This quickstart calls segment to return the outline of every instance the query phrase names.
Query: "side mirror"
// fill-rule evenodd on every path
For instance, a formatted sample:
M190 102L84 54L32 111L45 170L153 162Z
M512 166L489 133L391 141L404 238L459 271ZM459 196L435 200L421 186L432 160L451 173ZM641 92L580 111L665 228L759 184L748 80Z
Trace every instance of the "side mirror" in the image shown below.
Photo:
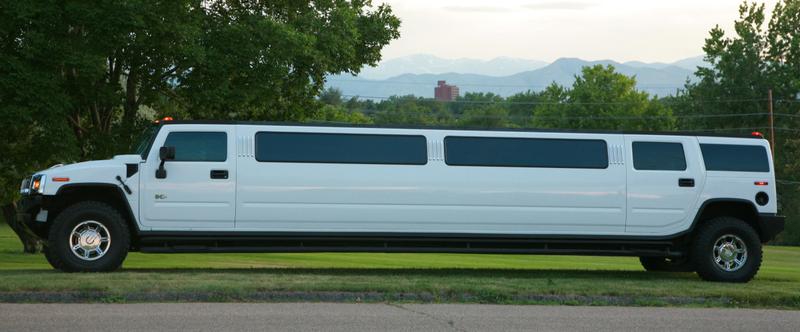
M159 151L160 164L157 170L155 175L157 179L163 179L167 177L167 173L164 165L166 161L175 159L175 151L176 153L175 147L171 146L162 146Z
M159 156L162 161L173 160L175 159L175 151L176 153L175 147L171 146L162 146L159 151Z

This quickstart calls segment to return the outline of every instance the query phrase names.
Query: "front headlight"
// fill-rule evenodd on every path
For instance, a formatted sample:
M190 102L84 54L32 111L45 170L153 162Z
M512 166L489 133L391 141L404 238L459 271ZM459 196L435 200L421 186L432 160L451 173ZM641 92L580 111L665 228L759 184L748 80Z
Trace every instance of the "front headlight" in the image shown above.
M22 195L26 195L29 194L30 190L30 178L25 178L22 182L20 188L20 192Z
M40 194L44 192L44 189L46 181L46 175L41 174L33 177L32 180L30 190L33 192L39 193Z

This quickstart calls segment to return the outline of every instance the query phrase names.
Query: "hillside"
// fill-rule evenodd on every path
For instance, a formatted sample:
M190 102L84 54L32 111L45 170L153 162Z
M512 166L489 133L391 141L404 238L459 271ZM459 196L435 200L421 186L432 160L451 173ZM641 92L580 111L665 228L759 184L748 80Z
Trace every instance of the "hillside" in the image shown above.
M639 89L660 96L673 94L685 85L687 79L693 78L693 70L687 69L702 63L702 59L692 58L681 60L674 64L632 62L622 63L609 60L589 61L573 58L561 58L544 67L503 76L494 76L472 73L461 73L455 72L418 74L412 73L398 75L384 79L367 79L362 76L337 75L329 77L327 86L340 88L344 95L356 95L366 98L413 94L418 96L431 97L437 80L445 80L460 87L462 94L466 92L492 92L505 96L528 90L540 91L552 82L571 86L575 76L580 73L582 67L599 64L604 65L613 65L619 73L636 77Z

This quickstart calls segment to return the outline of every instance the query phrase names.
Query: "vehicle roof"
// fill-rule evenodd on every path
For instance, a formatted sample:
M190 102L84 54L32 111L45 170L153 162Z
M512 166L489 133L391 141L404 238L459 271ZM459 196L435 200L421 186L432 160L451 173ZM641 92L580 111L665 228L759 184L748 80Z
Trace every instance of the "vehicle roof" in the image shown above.
M654 135L691 136L722 137L762 139L765 137L748 134L725 133L713 132L669 131L625 131L603 130L583 130L561 129L523 128L490 128L431 126L389 125L372 125L341 123L328 123L310 122L306 123L292 122L248 121L201 120L173 120L160 122L159 125L184 125L188 124L207 125L266 125L273 126L339 128L360 128L395 129L438 130L482 131L489 132L515 132L558 133L579 133L602 134L621 134Z

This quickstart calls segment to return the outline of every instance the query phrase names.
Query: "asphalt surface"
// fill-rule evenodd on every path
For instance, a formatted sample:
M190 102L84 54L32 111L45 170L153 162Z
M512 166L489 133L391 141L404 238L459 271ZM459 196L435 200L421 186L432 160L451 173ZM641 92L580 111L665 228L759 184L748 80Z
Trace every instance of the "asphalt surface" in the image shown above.
M159 303L155 304L0 304L0 331L218 331L222 330L253 331L277 330L296 331L510 331L518 330L577 331L629 331L633 330L664 331L698 330L707 331L797 331L800 326L800 311L729 309L533 306L434 304L351 304L329 303Z

